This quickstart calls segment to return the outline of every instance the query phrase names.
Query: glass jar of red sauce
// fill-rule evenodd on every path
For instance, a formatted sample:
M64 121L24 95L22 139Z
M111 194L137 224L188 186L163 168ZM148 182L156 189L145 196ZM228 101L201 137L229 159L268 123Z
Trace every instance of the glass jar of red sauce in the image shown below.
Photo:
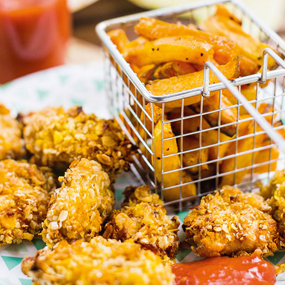
M64 64L67 45L71 30L71 21L70 13L67 6L67 0L0 0L0 85L11 80L30 73L44 69Z

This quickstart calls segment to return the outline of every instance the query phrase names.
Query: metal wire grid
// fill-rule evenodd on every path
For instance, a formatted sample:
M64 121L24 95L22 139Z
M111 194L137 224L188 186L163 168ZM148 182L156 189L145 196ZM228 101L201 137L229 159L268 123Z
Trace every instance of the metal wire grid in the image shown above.
M279 121L284 117L285 73L284 68L267 72L267 66L268 56L273 57L281 67L285 68L284 62L274 53L270 49L264 53L262 74L257 74L240 78L230 83L223 76L211 63L205 64L204 81L203 87L168 95L155 97L148 92L110 41L105 32L117 28L124 28L127 32L132 30L134 26L142 16L153 17L170 22L185 21L185 12L189 13L188 23L195 23L195 11L207 8L209 16L213 5L222 2L228 4L230 9L243 20L245 31L258 37L271 45L281 52L285 51L285 45L277 35L265 27L241 6L234 1L219 1L215 2L171 9L163 9L104 22L97 27L97 31L106 47L106 83L110 110L132 142L139 146L139 155L134 158L135 162L133 169L136 175L156 190L161 190L162 199L166 197L166 206L171 206L180 211L185 208L191 203L198 203L200 197L211 192L221 186L222 179L226 176L231 178L232 184L247 190L256 189L256 183L263 179L268 180L272 173L274 163L278 163L278 168L284 169L284 157L283 152L285 148L284 140L275 132L284 129L283 125L273 126L273 120ZM176 141L178 150L174 153L166 155L162 150L159 161L157 158L155 136L156 129L155 114L156 105L161 108L161 133L170 124L172 128L176 127L174 136L166 138L162 135L159 142L161 150L170 142ZM209 93L214 91L218 92L219 101L217 110L206 110L204 103ZM199 112L189 115L189 107L185 105L185 99L197 95L201 97ZM254 84L256 90L254 99L249 102L239 93L243 84ZM224 107L222 103L222 94L225 89L229 90L237 100L236 104ZM196 164L186 166L183 162L184 156L198 151L198 159ZM184 141L191 136L198 140L198 146L192 149L184 149ZM245 135L239 134L239 126L243 124L253 124L253 132ZM257 111L262 102L270 102L272 106L271 111L260 115ZM205 145L202 138L210 132L216 132L217 137L214 143ZM209 161L202 161L202 151L215 149L216 156ZM223 122L223 112L237 112L236 120L228 123ZM179 168L167 170L164 165L175 157L179 157ZM175 109L176 117L167 118L168 113L174 101L181 101L181 107ZM210 68L222 82L209 85L208 76ZM196 131L187 132L187 124L196 119L200 122ZM223 148L228 148L229 142L234 146L234 151L226 156L219 157ZM222 139L227 128L235 129L235 135L229 140ZM234 165L225 172L219 171L224 161L234 161ZM183 180L184 174L195 168L199 170L192 177L192 181ZM214 115L217 120L215 124L207 127L203 127L206 118ZM165 185L165 181L172 175L179 176L179 183ZM191 185L196 187L197 195L189 197L185 192ZM281 152L279 158L273 158L272 152L276 142ZM255 162L256 154L263 152L268 158L261 162ZM257 142L261 136L267 136L267 145L258 145ZM268 167L267 171L261 175L254 172L259 167ZM259 84L264 83L267 79L273 80L268 87L261 89ZM250 164L240 167L238 161L250 159ZM241 118L240 115L243 107L251 116ZM240 152L241 145L247 143L250 147L245 151ZM242 180L238 179L240 173L246 174ZM207 165L211 171L206 172L202 170ZM149 112L145 111L148 103ZM134 35L127 33L130 38ZM178 17L183 13L183 18Z

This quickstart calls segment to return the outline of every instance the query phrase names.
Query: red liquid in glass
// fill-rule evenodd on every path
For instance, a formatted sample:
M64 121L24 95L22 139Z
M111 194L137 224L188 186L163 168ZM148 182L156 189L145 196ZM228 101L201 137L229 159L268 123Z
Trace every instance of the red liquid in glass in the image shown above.
M30 73L51 67L62 65L65 61L65 56L68 40L70 36L70 13L68 10L66 0L0 0L0 83L5 83L11 80Z

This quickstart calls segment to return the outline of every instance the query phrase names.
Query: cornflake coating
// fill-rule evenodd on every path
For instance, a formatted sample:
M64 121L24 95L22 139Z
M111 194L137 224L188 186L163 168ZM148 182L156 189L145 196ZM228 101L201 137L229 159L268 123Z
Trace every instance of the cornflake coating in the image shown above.
M140 285L173 285L174 276L169 265L163 265L160 257L149 251L143 250L140 245L132 243L123 243L113 240L106 240L101 237L95 237L89 243L79 240L69 244L65 241L61 241L53 250L46 248L37 252L33 257L26 257L22 262L22 270L27 276L32 277L34 284L41 285L70 285L74 284L87 285L93 284L104 285L129 285L133 284Z
M24 153L24 142L21 138L22 131L21 130L21 126L18 121L10 116L10 111L2 104L0 104L0 131L1 129L0 136L0 160L11 158L9 159L20 159Z
M206 257L227 255L232 256L247 255L252 253L256 250L264 257L271 255L278 250L280 245L277 224L268 213L272 209L265 202L262 197L252 193L244 193L237 188L227 186L211 195L202 198L200 205L195 207L192 212L190 211L184 221L183 227L186 232L187 237L186 241L195 246L194 250L200 256Z
M270 180L269 185L261 187L260 194L266 199L268 199L267 202L272 209L271 213L273 217L278 223L279 231L282 238L284 244L285 234L285 170L282 171L277 171L275 172L275 176Z
M132 160L132 156L135 152L135 148L125 136L117 123L113 120L98 119L94 114L85 114L81 107L75 106L66 111L61 107L48 107L37 113L32 113L24 118L24 122L26 125L24 129L24 137L26 144L26 148L34 155L33 160L35 163L54 167L57 162L64 162L69 164L76 159L81 158L86 158L91 160L95 160L102 164L103 170L112 174L112 181L116 173L122 170L128 171L130 167L129 164Z
M106 219L113 209L114 201L114 194L110 187L110 182L108 174L102 170L101 165L94 161L90 161L86 159L78 159L72 163L62 179L62 183L61 188L57 189L51 199L47 216L44 222L42 236L44 242L50 247L54 245L58 242L64 239L69 240L84 239L88 241L100 232L102 223Z
M13 160L0 161L0 245L4 245L14 243L19 243L24 239L30 240L37 234L39 234L42 228L42 223L46 216L50 197L49 193L55 190L57 184L54 176L47 167L37 168L37 166L23 161L18 162Z
M111 238L122 241L131 240L142 245L143 249L148 249L161 256L164 261L170 263L174 263L179 244L179 240L177 235L179 224L178 217L175 216L171 219L166 215L166 211L161 200L157 194L152 194L148 186L142 186L136 189L132 187L130 187L125 190L125 201L122 206L121 210L114 210L111 221L106 224L103 236L106 238Z

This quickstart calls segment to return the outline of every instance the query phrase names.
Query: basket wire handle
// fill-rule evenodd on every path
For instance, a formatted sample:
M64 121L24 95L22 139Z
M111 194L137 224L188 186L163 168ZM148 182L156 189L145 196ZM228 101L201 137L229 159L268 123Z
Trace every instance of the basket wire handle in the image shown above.
M210 93L208 90L209 84L209 68L215 74L220 81L224 83L227 88L235 97L260 126L275 143L283 154L285 154L285 141L281 135L272 128L272 127L260 114L248 101L241 93L236 90L234 86L217 68L214 64L209 61L205 63L204 70L204 79L207 78L204 80L202 96L209 97ZM272 56L284 69L285 65L281 58L275 53L269 49L265 49L263 56L263 62L268 61L268 55ZM262 79L266 78L266 70L263 74L263 78ZM266 65L267 68L267 62Z
M269 54L279 65L285 69L285 64L283 60L272 50L270 48L266 48L263 52L263 61L262 68L261 77L259 81L260 84L264 84L266 82L267 78L267 72L268 62Z

